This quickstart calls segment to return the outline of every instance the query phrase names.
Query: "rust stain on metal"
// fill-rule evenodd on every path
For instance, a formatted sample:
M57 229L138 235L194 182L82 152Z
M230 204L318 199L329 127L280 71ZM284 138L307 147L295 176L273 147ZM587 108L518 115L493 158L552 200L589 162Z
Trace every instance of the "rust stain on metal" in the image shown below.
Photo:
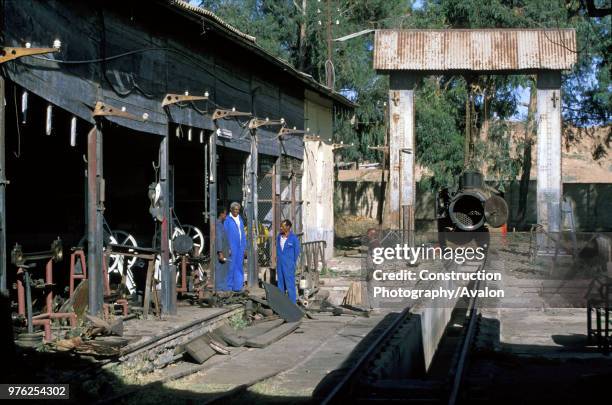
M538 29L534 30L508 29L490 30L377 30L375 34L374 68L380 70L403 70L426 71L457 70L490 71L530 71L542 69L569 70L576 61L576 35L574 29Z
M399 106L400 98L399 91L393 91L392 96L392 100L394 104L395 107Z

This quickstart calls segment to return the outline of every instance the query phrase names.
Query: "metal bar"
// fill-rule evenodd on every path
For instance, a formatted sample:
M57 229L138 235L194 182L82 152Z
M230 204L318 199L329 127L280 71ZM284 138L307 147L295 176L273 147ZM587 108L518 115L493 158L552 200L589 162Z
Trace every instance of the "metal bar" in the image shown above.
M469 354L470 349L476 329L478 316L478 310L476 297L471 297L469 304L470 304L469 317L467 329L461 348L456 371L454 376L453 383L448 403L450 405L457 403L462 382L464 378L464 372ZM479 291L481 282L477 280L473 291Z
M99 133L95 125L88 134L87 159L87 242L87 264L89 276L88 301L89 313L93 315L99 315L103 309L102 280L102 268L99 263L97 255L98 250L97 244L102 243L102 239L98 239L97 226L97 203L98 199L97 174L98 166L97 161L98 157L98 144L97 140Z
M272 227L271 238L272 236L271 245L271 254L270 267L276 268L277 253L276 248L276 241L279 224L279 208L278 204L279 196L279 184L277 184L277 178L279 170L279 164L280 158L277 158L272 168Z
M3 294L8 293L7 288L7 274L6 263L7 259L6 252L6 188L7 182L5 170L5 123L5 82L4 77L0 74L0 293Z
M31 280L28 269L24 269L23 277L25 282L26 303L27 323L27 330L29 334L33 333L33 318L32 314L33 310L32 306L31 289Z
M209 197L210 238L210 262L209 276L211 280L213 291L215 285L214 272L215 274L216 240L216 229L217 207L217 159L216 144L217 138L216 131L214 131L210 134L209 139L208 150L210 155L208 160L209 164L208 173L209 171L209 177L208 181L209 187L208 191Z
M161 225L161 262L162 308L164 314L172 315L176 314L176 280L173 268L170 267L170 256L169 243L171 224L170 208L169 165L169 134L167 133L161 141L159 150L160 170L160 182L163 196L162 205L163 217Z
M292 169L290 181L291 208L291 220L295 228L296 220L296 201L295 194L296 188L295 175Z
M257 237L256 229L257 225L257 177L258 157L257 136L256 129L251 130L251 139L250 174L250 196L248 215L248 229L249 233L248 248L248 284L250 288L257 286L258 282L258 270Z

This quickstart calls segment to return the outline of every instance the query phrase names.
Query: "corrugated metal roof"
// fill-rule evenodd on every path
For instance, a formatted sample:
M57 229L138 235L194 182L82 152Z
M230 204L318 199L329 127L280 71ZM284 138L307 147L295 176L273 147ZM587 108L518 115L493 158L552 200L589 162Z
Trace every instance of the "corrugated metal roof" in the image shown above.
M512 29L466 30L379 30L375 31L374 68L378 70L403 70L426 71L461 70L484 71L530 71L542 69L557 70L569 70L576 61L576 38L574 29L538 29L532 30Z
M193 5L185 1L181 0L170 0L170 4L183 9L190 11L199 15L215 21L217 23L228 30L252 42L256 41L255 37L244 33L239 30L231 25L227 23L215 14L209 10Z
M271 54L256 43L256 38L240 31L236 28L228 24L212 12L208 10L190 4L182 0L164 0L176 9L177 9L213 22L215 27L222 30L232 38L236 39L252 51L262 56L305 84L307 87L316 91L320 94L329 98L349 108L354 108L358 106L336 91L318 82L310 75L298 70L287 62Z

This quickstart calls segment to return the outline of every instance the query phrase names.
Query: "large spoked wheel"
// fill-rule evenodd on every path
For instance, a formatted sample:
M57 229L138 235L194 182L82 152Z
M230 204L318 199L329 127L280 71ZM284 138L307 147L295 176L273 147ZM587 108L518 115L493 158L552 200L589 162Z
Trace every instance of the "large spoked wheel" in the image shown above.
M136 290L136 284L132 270L133 267L136 262L137 258L133 257L127 259L122 255L117 254L115 255L110 255L109 260L109 273L113 272L118 273L122 276L122 280L125 280L125 286L132 295ZM125 246L138 247L136 239L130 234L121 230L113 230L109 238L111 244L116 244Z
M195 226L189 225L183 225L182 228L183 233L192 238L194 246L196 255L199 256L201 255L204 249L204 236L201 230Z
M181 275L180 262L179 257L174 252L173 245L173 241L177 236L184 235L191 237L194 245L196 255L200 256L204 249L204 235L200 229L191 225L186 224L179 227L175 227L169 242L170 256L170 262L176 264L176 283L179 284ZM194 265L190 265L192 272L195 271L200 282L204 279L205 271L200 263ZM161 282L161 260L160 255L157 255L155 262L155 279L159 282ZM160 247L161 243L158 233L157 240Z

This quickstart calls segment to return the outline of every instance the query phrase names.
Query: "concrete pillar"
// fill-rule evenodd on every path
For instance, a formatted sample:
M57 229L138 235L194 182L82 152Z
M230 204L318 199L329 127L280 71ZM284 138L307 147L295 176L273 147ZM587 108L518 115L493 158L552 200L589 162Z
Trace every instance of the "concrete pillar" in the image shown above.
M389 182L386 192L386 205L383 226L388 229L399 229L414 230L414 210L416 186L415 181L415 125L414 92L417 76L408 72L394 72L390 74L389 107Z
M538 119L537 138L537 222L542 225L547 232L559 232L561 221L562 180L561 169L561 77L559 71L538 72L537 83L537 115Z

